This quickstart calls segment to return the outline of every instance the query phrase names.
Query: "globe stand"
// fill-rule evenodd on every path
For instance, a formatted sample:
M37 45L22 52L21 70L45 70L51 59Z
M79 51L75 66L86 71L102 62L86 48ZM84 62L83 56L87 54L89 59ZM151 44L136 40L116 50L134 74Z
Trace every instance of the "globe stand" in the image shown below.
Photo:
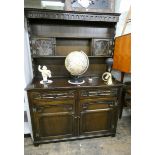
M77 85L85 83L85 80L82 79L78 76L72 76L72 79L68 80L68 83L73 84L77 84Z

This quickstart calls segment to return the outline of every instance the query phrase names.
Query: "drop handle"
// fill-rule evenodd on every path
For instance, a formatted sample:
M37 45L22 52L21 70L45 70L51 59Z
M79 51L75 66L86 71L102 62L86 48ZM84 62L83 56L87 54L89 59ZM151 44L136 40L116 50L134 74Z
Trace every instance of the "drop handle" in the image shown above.
M80 118L80 116L76 116L73 118Z
M88 108L88 104L83 104L82 108L85 110Z
M71 107L69 107L68 110L71 111L74 109Z
M63 107L65 108L69 111L72 111L73 109L73 107L71 106L65 106L67 107Z
M109 107L114 107L114 105L109 105Z

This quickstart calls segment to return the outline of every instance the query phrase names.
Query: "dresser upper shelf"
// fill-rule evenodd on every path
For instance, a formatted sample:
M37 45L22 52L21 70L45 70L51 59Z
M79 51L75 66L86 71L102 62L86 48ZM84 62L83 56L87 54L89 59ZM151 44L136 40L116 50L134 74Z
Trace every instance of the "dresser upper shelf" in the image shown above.
M58 58L62 58L62 59L67 57L65 56L31 56L35 59L39 59L42 58L40 59L44 58L42 59L51 58L55 58L53 59ZM87 56L90 58L112 58L112 56Z
M25 8L26 26L29 35L29 39L31 56L32 60L33 72L34 77L41 77L41 75L38 71L38 65L45 65L53 72L53 76L58 77L69 77L70 75L66 69L64 63L65 58L70 52L75 51L84 51L89 58L89 67L87 71L83 76L101 76L106 70L106 66L105 59L113 57L114 49L114 40L116 25L119 19L120 13L108 13L86 12L80 12L56 10L40 9Z

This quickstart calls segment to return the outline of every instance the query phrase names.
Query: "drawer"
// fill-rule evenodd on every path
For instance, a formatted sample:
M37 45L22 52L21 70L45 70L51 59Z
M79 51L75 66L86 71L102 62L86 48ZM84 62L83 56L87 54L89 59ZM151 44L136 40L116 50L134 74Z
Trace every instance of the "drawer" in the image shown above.
M103 109L107 109L111 108L115 106L117 106L117 104L118 104L116 99L104 99L106 100L100 99L93 100L89 99L91 100L82 100L80 101L81 105L81 111L88 110L92 110Z
M45 104L46 100L44 103L38 102L40 103L34 104L32 108L33 112L44 113L52 113L67 112L74 112L75 110L75 105L73 101L66 101L62 103L63 102L51 102L49 103L48 101L48 104Z
M80 96L81 98L96 97L117 97L117 90L119 89L115 88L110 88L106 89L101 89L87 90L83 90L80 92Z
M48 99L39 99L33 98L32 101L33 104L38 105L48 105L61 104L74 104L75 102L75 100L73 99L69 99L63 100L59 99L61 100L56 99L58 100Z
M46 92L45 91L41 92L31 92L31 97L36 100L58 100L62 99L63 100L68 98L69 99L73 99L75 94L74 95L74 91L60 91L62 92L58 91L50 91Z
M38 106L42 106L57 105L74 105L75 103L74 95L74 91L60 91L62 92L56 91L39 91L41 92L37 91L39 92L31 92L30 95L30 100L32 104L33 105Z

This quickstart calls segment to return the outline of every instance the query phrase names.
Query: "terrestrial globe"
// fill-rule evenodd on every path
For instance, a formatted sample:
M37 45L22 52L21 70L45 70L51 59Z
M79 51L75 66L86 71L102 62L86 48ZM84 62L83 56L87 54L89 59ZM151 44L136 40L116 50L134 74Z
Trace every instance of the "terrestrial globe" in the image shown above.
M84 74L87 70L89 66L89 60L87 55L82 51L74 51L70 53L69 53L66 58L65 61L65 66L68 71L69 71L73 78L68 81L69 83L74 84L83 84L85 81L79 77L80 75Z

